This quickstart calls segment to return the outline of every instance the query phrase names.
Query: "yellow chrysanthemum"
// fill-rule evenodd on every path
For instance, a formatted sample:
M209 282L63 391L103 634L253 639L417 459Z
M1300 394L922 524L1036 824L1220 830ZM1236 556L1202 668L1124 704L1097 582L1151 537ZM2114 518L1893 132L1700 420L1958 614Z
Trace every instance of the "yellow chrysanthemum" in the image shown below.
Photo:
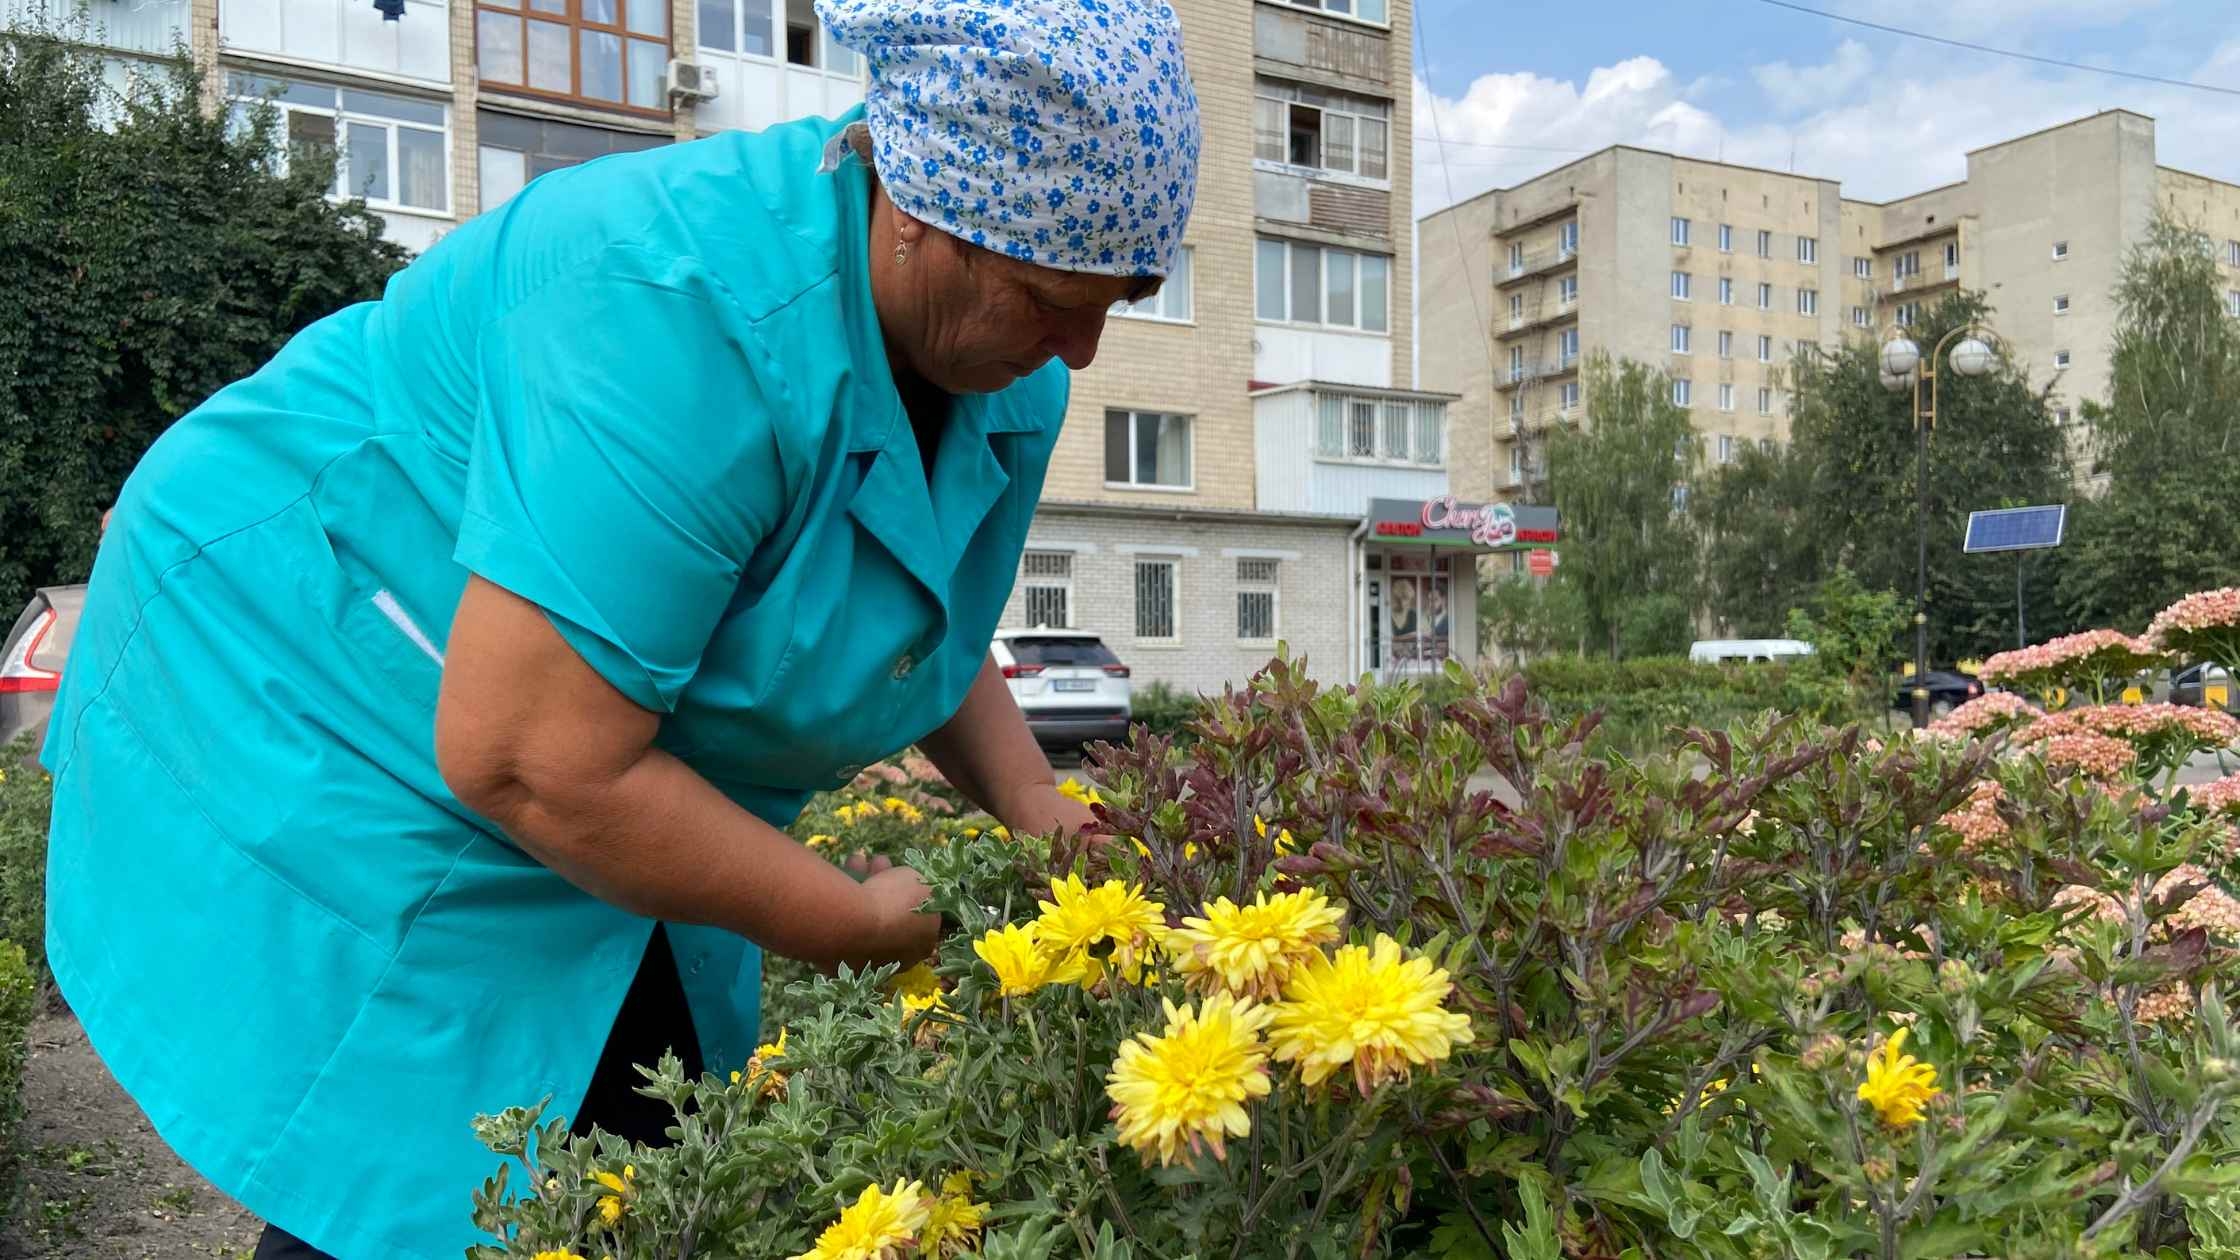
M941 1195L932 1206L919 1245L927 1255L944 1259L964 1255L971 1249L981 1229L988 1205L972 1200L972 1176L967 1172L957 1172L943 1179Z
M764 1095L777 1095L783 1092L786 1076L768 1065L772 1061L786 1055L789 1030L782 1026L780 1036L776 1042L759 1045L750 1059L744 1074L744 1079L754 1082ZM743 1078L742 1072L734 1071L730 1075L731 1084L738 1085Z
M865 1189L856 1201L819 1235L815 1248L790 1260L883 1260L902 1255L913 1246L928 1223L931 1208L921 1182L899 1182L889 1191L875 1184Z
M894 995L903 998L923 998L937 996L941 991L940 982L930 963L921 962L895 975L893 982Z
M1385 1080L1404 1079L1413 1066L1445 1059L1456 1045L1473 1040L1468 1016L1441 1007L1452 987L1447 973L1423 957L1404 959L1399 944L1381 932L1370 947L1348 945L1329 958L1317 953L1294 968L1282 1001L1274 1005L1271 1039L1276 1060L1297 1063L1304 1083L1316 1085L1342 1066L1352 1065L1358 1090L1365 1096Z
M909 802L897 797L890 796L884 799L883 804L887 812L902 818L906 822L915 824L923 821L924 815L920 809Z
M1288 829L1280 829L1274 843L1274 852L1280 856L1289 856L1295 847L1295 842ZM1260 815L1255 814L1253 820L1256 832L1259 837L1265 839L1268 834L1267 825Z
M1884 1123L1896 1128L1907 1128L1923 1119L1922 1107L1932 1098L1942 1092L1935 1083L1936 1069L1901 1051L1911 1028L1900 1027L1867 1059L1866 1080L1858 1087L1857 1097L1873 1106Z
M996 974L1002 998L1025 996L1047 984L1055 982L1050 959L1037 948L1033 925L1007 925L993 930L973 942L974 953Z
M1270 1020L1270 1011L1235 997L1209 997L1195 1008L1163 1002L1168 1022L1162 1036L1142 1033L1122 1044L1107 1079L1120 1141L1148 1157L1155 1154L1162 1165L1171 1164L1186 1151L1193 1155L1209 1147L1217 1158L1225 1158L1225 1140L1250 1133L1250 1119L1244 1104L1268 1093L1267 1051L1259 1032Z
M1321 946L1339 940L1344 910L1318 891L1309 889L1294 893L1258 894L1250 905L1240 907L1226 897L1215 899L1201 917L1184 918L1182 928L1169 933L1164 948L1190 986L1203 992L1221 991L1267 1000L1278 998L1291 972L1311 956L1319 956Z
M531 1260L584 1260L581 1256L574 1252L557 1250L546 1250L535 1252Z
M1094 786L1085 785L1077 780L1069 778L1057 786L1060 794L1085 805L1101 804L1102 799Z
M598 1200L597 1209L603 1222L611 1227L618 1223L627 1210L627 1202L634 1191L634 1166L626 1165L620 1176L605 1170L594 1171L593 1180L611 1192Z
M1042 913L1034 928L1037 946L1051 963L1054 982L1077 977L1086 986L1100 982L1109 967L1132 979L1139 976L1149 948L1165 934L1162 905L1144 898L1140 889L1112 879L1090 890L1077 874L1052 881L1052 900L1037 902Z
M835 837L829 834L817 833L809 836L806 843L808 847L815 848L827 847L835 843Z

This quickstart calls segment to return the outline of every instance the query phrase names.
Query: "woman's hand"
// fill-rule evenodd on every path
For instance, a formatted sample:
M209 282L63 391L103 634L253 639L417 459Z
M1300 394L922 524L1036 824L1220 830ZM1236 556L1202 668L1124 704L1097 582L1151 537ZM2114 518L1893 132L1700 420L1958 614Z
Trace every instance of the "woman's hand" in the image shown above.
M1053 783L1043 782L1016 788L1008 798L997 803L996 815L1012 832L1022 835L1067 834L1091 828L1095 822L1093 811L1085 804L1060 792Z
M862 878L861 890L869 902L868 921L875 925L873 937L864 944L865 961L872 965L892 962L908 967L933 956L939 944L940 916L920 910L929 891L921 876L909 867L896 865L884 857L867 858L859 854L846 863L847 869Z

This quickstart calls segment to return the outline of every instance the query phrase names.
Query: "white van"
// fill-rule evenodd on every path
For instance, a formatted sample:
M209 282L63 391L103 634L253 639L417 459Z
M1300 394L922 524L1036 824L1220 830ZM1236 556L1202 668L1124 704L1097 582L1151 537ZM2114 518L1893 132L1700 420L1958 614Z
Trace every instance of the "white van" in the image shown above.
M1813 655L1814 649L1810 643L1793 639L1741 639L1735 640L1702 640L1692 643L1688 654L1690 661L1700 663L1765 663L1784 662Z

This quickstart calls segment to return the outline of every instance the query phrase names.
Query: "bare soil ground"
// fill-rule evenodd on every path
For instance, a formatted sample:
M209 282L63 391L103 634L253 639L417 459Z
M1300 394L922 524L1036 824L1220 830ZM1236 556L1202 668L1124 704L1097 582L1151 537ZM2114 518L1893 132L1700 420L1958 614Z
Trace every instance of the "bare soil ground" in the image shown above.
M17 1137L24 1156L22 1196L8 1226L0 1232L0 1260L63 1256L93 1260L247 1259L253 1251L262 1223L199 1177L170 1151L94 1052L73 1015L61 1010L33 1023L24 1088L25 1119Z

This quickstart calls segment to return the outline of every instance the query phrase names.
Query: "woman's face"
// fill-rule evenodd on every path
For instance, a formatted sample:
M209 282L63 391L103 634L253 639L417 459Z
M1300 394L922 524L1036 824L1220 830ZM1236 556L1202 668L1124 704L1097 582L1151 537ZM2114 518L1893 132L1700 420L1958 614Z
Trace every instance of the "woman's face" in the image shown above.
M1415 583L1411 580L1404 580L1394 584L1393 595L1393 602L1396 611L1412 611L1416 601L1416 592Z
M1158 280L1055 271L980 249L896 212L881 194L873 219L871 248L874 297L891 355L932 386L952 394L996 392L1058 357L1078 371L1093 362L1111 306L1156 292ZM905 245L905 262L894 261L896 241Z

